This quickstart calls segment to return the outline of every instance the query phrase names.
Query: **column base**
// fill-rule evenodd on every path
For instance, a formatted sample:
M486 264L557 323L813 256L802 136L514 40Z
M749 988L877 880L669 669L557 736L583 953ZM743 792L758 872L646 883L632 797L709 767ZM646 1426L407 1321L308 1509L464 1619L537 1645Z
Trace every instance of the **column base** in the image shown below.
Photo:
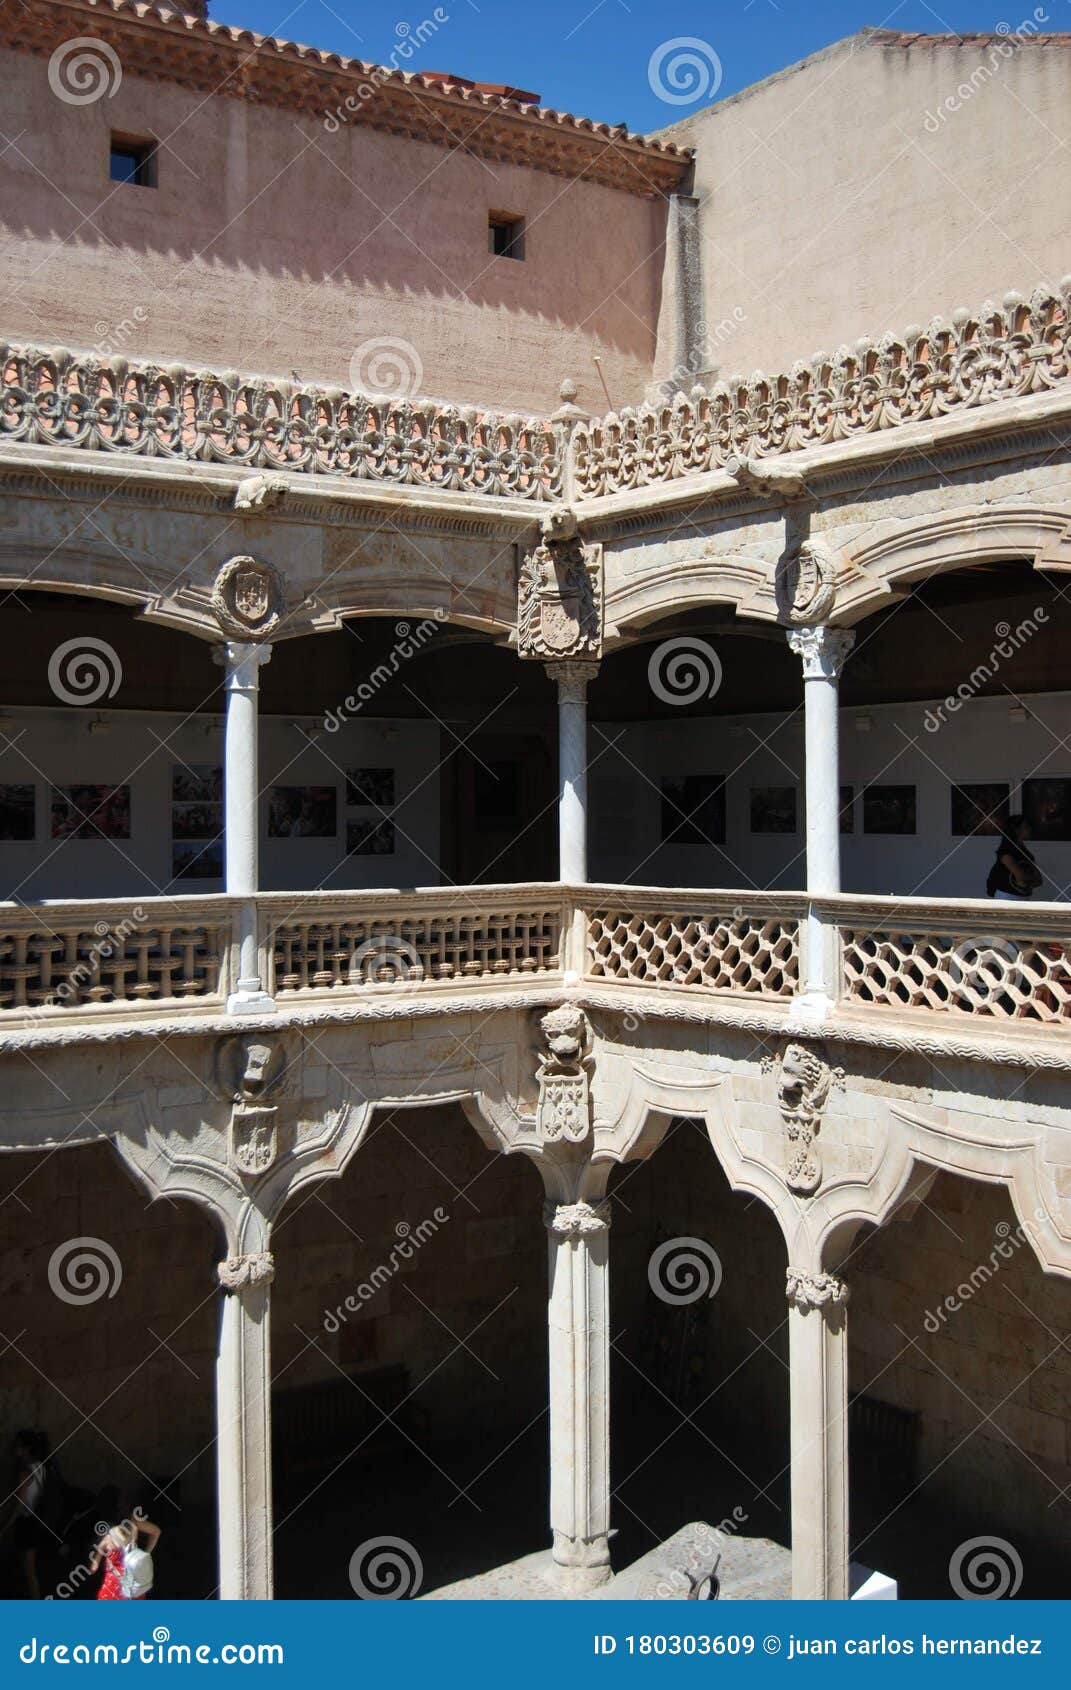
M277 1005L274 999L263 990L259 981L244 982L239 981L235 992L228 996L226 1007L227 1014L235 1016L273 1014L277 1012Z
M608 1584L614 1575L609 1564L597 1566L584 1566L564 1565L552 1559L545 1569L543 1575L548 1583L561 1591L564 1597L582 1595Z
M604 1536L589 1540L571 1538L560 1532L555 1532L551 1561L545 1576L564 1590L578 1592L594 1589L606 1584L613 1577L608 1538Z
M821 989L808 989L791 1003L791 1022L813 1026L820 1025L831 1019L836 1007L833 1000Z

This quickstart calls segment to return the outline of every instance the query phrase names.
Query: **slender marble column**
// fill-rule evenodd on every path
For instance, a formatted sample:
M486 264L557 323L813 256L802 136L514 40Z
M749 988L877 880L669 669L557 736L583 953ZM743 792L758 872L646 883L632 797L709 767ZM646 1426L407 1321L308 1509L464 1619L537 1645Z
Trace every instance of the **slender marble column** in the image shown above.
M799 1272L789 1268L787 1279L790 1347L790 1440L792 1549L792 1595L797 1600L835 1600L848 1598L849 1512L847 1284L831 1274Z
M822 625L788 630L788 643L803 661L805 710L805 783L807 892L811 898L836 895L840 890L840 810L838 694L840 673L854 643L854 632ZM805 994L815 1005L837 999L838 988L833 976L831 951L820 918L812 910L809 914Z
M259 668L271 658L271 646L265 643L229 642L224 649L223 662L226 674L226 719L224 757L226 892L242 901L239 912L239 956L238 977L229 996L227 1010L234 1014L253 1014L273 1011L276 1005L264 989L259 970L257 913L259 824L258 727Z
M550 1292L548 1300L551 1470L550 1507L556 1577L565 1588L579 1591L601 1585L611 1577L609 1546L609 1204L546 1203L544 1213L549 1233Z
M546 664L548 674L558 687L559 770L559 879L566 884L584 884L587 879L587 687L597 673L598 663L555 662Z
M273 1530L271 1484L270 1345L270 1286L275 1266L270 1252L228 1258L217 1266L218 1279L223 1290L216 1371L216 1403L220 1595L224 1599L271 1599L273 1592Z

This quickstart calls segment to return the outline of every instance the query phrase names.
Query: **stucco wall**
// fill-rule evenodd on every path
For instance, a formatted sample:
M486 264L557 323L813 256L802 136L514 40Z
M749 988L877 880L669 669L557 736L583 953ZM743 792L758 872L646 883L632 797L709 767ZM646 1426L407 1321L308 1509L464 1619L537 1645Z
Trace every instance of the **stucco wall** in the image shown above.
M358 387L373 386L374 343L403 342L399 357L414 378L412 392L511 409L552 410L564 375L578 379L582 403L605 407L591 353L599 351L615 402L637 395L650 374L661 279L662 202L351 125L329 133L323 123L229 97L209 97L126 74L115 97L79 107L61 103L50 90L43 58L0 54L9 132L20 137L5 155L6 192L0 262L0 333L10 338L197 363L347 386L357 351ZM155 189L109 182L109 131L162 138ZM490 257L486 219L491 209L526 218L525 260Z
M701 198L705 311L708 325L728 325L713 341L714 360L724 376L787 370L794 361L866 335L902 330L1015 289L1028 293L1039 281L1056 282L1066 271L1071 186L1055 162L1071 135L1071 48L1014 35L994 40L884 45L856 36L662 132L670 140L698 146L695 193ZM668 344L659 348L659 373L673 362Z

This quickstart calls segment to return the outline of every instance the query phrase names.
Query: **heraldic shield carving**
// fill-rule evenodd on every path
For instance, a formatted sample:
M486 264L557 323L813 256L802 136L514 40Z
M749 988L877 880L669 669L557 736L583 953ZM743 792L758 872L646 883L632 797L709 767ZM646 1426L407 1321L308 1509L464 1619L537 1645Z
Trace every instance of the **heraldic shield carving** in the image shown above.
M284 1059L282 1046L265 1038L252 1036L228 1041L220 1053L221 1081L231 1099L229 1156L232 1166L245 1178L255 1178L267 1171L277 1160L279 1153L278 1110L274 1102L269 1101L279 1082Z
M584 1052L589 1039L585 1013L575 1005L565 1004L545 1015L540 1022L545 1048L540 1054L537 1074L539 1089L537 1112L540 1138L545 1142L583 1143L591 1131L590 1069L593 1059Z
M601 657L603 627L602 556L600 547L584 545L575 533L565 539L546 538L522 561L518 585L518 651L520 656L544 661L580 657L597 661Z
M223 631L234 638L245 640L268 638L279 622L283 599L279 578L272 567L249 556L239 556L231 559L222 566L217 575L212 592L212 608Z

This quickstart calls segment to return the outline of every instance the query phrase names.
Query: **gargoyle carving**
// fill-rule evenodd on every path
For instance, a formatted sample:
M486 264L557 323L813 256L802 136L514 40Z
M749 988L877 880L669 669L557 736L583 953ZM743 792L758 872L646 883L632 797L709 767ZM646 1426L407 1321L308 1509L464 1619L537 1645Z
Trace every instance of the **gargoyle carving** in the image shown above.
M586 1052L589 1041L589 1029L584 1011L574 1004L564 1004L541 1017L540 1025L545 1048L540 1052L537 1071L539 1090L537 1117L539 1135L544 1143L567 1142L578 1144L586 1140L591 1131L590 1071L593 1059Z
M822 1177L821 1157L816 1142L831 1088L843 1086L844 1070L831 1067L822 1053L797 1043L790 1043L783 1052L777 1084L779 1105L786 1129L787 1145L786 1182L790 1190L802 1195L812 1195L819 1187ZM775 1058L766 1057L762 1065L766 1072L776 1068Z

